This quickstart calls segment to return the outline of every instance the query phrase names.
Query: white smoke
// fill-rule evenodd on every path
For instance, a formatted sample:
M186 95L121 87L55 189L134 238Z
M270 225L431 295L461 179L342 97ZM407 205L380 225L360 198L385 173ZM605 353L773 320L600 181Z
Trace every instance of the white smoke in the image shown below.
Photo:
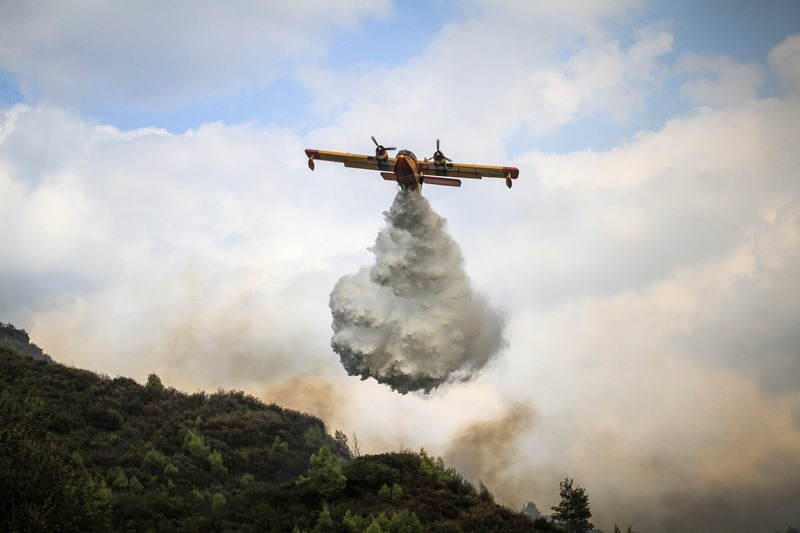
M365 379L371 377L401 393L423 390L427 393L445 382L469 380L506 345L503 335L504 322L500 314L491 308L484 297L474 292L463 268L463 260L459 247L444 229L445 220L433 212L427 201L419 194L399 191L389 212L384 212L386 223L371 250L376 257L374 265L362 267L356 274L343 276L335 285L330 297L334 333L331 343L348 373Z

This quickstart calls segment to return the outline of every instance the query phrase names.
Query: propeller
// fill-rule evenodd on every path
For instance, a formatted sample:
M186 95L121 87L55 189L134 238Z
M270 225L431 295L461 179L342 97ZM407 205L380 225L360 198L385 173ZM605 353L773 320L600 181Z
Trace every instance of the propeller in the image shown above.
M445 165L445 162L452 162L452 160L444 155L444 154L440 149L440 141L438 138L436 141L436 150L432 158L435 165L440 166Z
M384 160L388 158L387 152L396 150L396 147L385 147L377 142L374 136L370 137L376 146L375 157L380 160Z

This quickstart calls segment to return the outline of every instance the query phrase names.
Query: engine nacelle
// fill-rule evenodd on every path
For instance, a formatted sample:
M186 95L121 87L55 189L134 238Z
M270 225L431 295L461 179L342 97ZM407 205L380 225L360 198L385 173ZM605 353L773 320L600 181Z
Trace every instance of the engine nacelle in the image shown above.
M440 141L438 138L436 141L436 150L432 156L432 160L435 166L442 168L446 166L447 162L452 162L452 160L444 155L440 148Z
M385 147L377 142L377 141L373 135L371 138L376 146L375 153L375 157L380 163L384 163L388 160L389 156L388 152L396 150L396 147Z

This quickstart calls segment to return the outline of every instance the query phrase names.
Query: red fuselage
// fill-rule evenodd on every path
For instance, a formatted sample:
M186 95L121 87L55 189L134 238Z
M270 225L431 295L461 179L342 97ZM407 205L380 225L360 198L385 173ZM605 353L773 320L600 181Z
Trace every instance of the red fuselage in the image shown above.
M419 170L418 162L414 154L407 150L401 150L397 155L393 169L397 182L404 190L408 190L421 192L420 182L421 174Z

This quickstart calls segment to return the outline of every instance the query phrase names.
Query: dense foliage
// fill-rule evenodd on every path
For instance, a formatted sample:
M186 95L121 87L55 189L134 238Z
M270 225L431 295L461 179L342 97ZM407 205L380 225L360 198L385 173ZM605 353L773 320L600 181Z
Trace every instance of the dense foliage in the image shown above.
M441 461L421 451L354 457L342 433L331 437L321 419L265 403L240 391L186 394L165 386L154 373L143 386L126 377L112 378L55 363L48 357L22 357L42 352L30 344L27 333L5 324L0 331L0 492L3 503L0 531L342 531L401 532L430 531L550 531L554 527L543 518L536 521L498 505L485 487L477 489Z

